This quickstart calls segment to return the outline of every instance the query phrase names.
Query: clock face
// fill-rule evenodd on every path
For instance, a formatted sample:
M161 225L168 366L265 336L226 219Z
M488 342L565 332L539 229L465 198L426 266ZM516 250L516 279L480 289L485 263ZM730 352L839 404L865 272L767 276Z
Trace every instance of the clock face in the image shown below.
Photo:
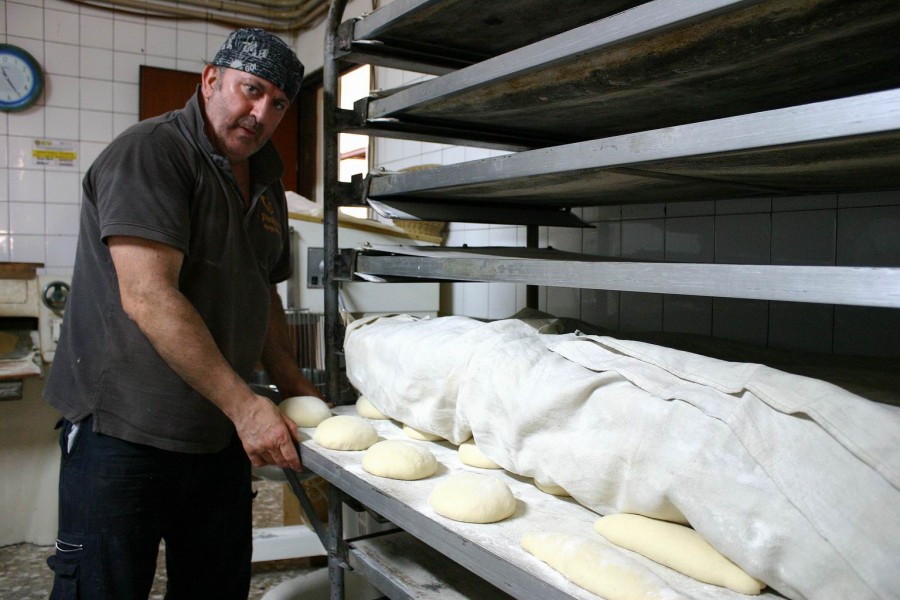
M35 59L26 51L15 46L0 43L0 110L7 111L15 111L22 110L32 105L40 96L43 86L43 80L40 68Z

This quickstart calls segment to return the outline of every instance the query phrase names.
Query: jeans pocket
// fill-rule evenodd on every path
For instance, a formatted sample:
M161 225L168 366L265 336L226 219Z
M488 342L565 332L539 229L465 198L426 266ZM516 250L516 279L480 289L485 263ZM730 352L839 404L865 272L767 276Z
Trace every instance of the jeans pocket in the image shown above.
M61 532L55 544L56 553L47 559L47 564L54 573L54 582L49 600L76 600L80 597L102 597L91 595L92 585L86 585L86 577L92 578L98 583L97 572L90 577L90 572L94 570L86 563L90 561L91 552L98 552L96 540L91 540L93 536L85 535L68 534Z

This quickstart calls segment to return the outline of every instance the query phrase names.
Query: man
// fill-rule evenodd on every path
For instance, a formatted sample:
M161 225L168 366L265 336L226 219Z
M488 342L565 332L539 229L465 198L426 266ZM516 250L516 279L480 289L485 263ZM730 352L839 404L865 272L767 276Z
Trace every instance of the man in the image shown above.
M246 382L260 361L283 395L320 395L301 374L288 345L285 318L275 286L291 272L285 195L279 179L284 167L269 139L300 87L304 67L285 43L261 29L242 29L232 33L202 74L198 91L182 110L144 121L125 131L99 156L85 176L81 226L71 294L62 335L45 396L62 414L59 530L55 554L47 561L56 574L51 598L146 599L152 586L160 539L165 539L169 599L245 599L248 595L252 544L250 467L268 464L299 470L295 426L265 397L255 394Z

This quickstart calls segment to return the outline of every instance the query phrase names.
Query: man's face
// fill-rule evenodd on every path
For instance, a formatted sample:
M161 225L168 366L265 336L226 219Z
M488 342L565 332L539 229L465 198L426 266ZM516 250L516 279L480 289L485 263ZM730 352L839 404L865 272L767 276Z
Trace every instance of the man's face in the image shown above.
M289 107L289 100L282 90L266 80L239 70L208 65L203 71L202 86L207 133L216 148L232 162L244 161L261 148L269 139Z

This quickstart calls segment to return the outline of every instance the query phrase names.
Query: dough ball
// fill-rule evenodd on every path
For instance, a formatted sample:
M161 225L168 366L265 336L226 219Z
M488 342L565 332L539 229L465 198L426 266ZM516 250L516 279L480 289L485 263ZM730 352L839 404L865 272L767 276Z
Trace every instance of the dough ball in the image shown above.
M535 478L534 482L535 486L541 491L551 495L567 497L571 495L561 486L553 484L547 483L543 483Z
M444 441L441 436L420 430L404 424L402 429L405 434L412 439L423 441Z
M440 515L458 521L472 523L493 523L507 518L515 512L516 501L507 484L495 477L468 472L464 472L451 476L437 484L428 499L429 504Z
M377 476L402 480L416 480L428 477L436 472L438 463L433 454L425 446L412 441L400 440L384 440L376 443L367 450L362 461L362 466L365 471Z
M323 447L335 450L365 450L378 441L378 435L375 429L363 418L351 415L338 415L329 418L321 422L317 427L313 435L313 440Z
M719 552L690 527L634 514L616 514L602 517L595 522L594 529L615 545L626 548L702 582L720 586L744 594L759 594L766 584L749 575Z
M356 412L362 417L370 419L385 420L389 418L382 413L364 396L360 396L356 403Z
M458 454L460 461L464 464L478 468L491 469L501 469L502 467L486 456L476 445L472 439L461 444L458 449Z
M560 573L575 584L607 600L665 600L681 597L666 585L664 581L636 561L594 539L570 534L528 532L522 537L521 544L524 549Z
M325 402L319 398L312 396L295 396L284 399L279 405L280 410L294 422L299 427L316 427L320 423L331 416L331 411Z

